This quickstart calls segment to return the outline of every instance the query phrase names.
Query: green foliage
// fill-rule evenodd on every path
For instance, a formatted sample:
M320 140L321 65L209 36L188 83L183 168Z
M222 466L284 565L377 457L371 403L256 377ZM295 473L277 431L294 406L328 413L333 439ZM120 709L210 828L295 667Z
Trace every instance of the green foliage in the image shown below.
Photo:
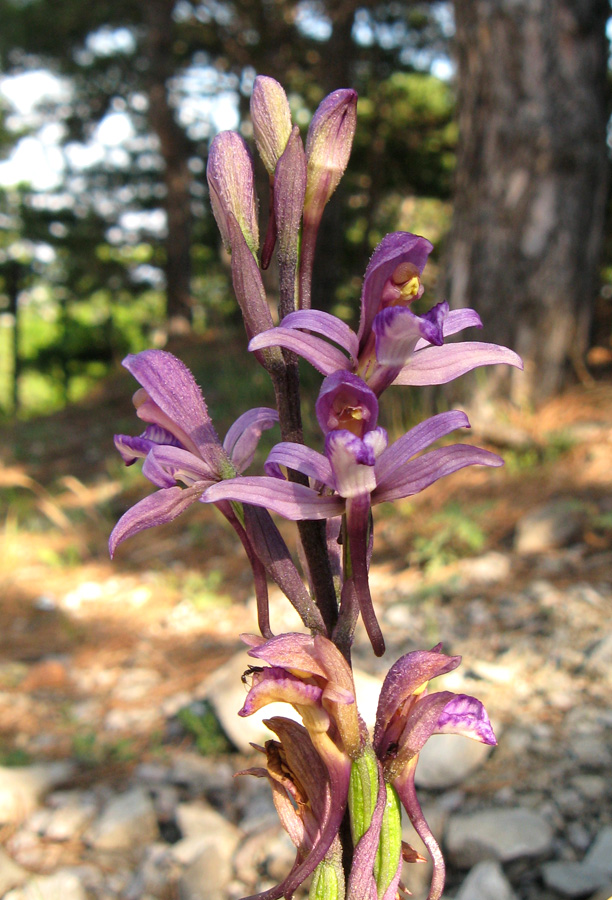
M205 700L195 706L186 707L179 711L177 715L178 720L188 733L194 737L196 747L203 756L219 755L229 753L233 748L221 728L211 707Z
M33 762L31 756L24 750L20 748L4 748L0 743L0 765L8 767L18 767L30 765Z
M101 740L99 734L94 731L87 731L82 733L75 734L72 741L72 755L82 766L91 768L110 763L127 763L137 758L138 752L132 739L128 738L121 738L111 742Z
M430 573L462 556L480 553L486 544L486 533L478 522L464 511L459 504L454 502L449 504L439 513L433 516L427 526L427 533L421 534L415 538L410 560L423 568ZM483 514L485 507L479 509L471 508L470 514Z

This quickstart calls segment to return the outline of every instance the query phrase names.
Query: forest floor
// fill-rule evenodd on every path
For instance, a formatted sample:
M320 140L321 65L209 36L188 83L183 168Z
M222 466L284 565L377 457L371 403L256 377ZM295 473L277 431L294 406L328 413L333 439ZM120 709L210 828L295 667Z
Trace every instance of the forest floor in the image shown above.
M12 424L4 429L0 458L0 765L22 765L43 760L73 760L72 785L122 784L140 762L161 760L171 747L193 747L198 728L177 726L176 715L192 701L205 677L238 650L237 633L255 628L250 574L234 535L212 508L193 508L173 524L137 536L120 548L114 561L107 559L106 541L113 524L126 508L149 491L137 468L123 469L112 448L112 432L139 433L130 403L133 381L119 372L83 403L46 418ZM599 711L609 707L609 685L586 660L610 631L612 576L612 384L602 383L575 387L534 414L506 422L522 439L514 446L496 447L489 434L472 433L469 440L503 453L505 470L464 470L392 509L377 509L372 583L381 605L383 626L391 630L390 651L382 661L369 665L361 634L357 647L359 662L379 675L402 651L443 641L445 651L460 654L483 690L493 718L511 732L521 725L541 730L550 743L565 731L568 713L581 701ZM518 783L533 791L551 758L501 753L480 770L472 791L493 796ZM540 552L522 551L517 542L534 510L552 509L554 534ZM222 386L209 405L220 410L224 425L233 418L223 401ZM502 560L500 574L477 579L478 566L495 568ZM210 347L206 350L211 368L225 351ZM189 360L202 349L191 345L185 351ZM604 722L610 739L612 720Z

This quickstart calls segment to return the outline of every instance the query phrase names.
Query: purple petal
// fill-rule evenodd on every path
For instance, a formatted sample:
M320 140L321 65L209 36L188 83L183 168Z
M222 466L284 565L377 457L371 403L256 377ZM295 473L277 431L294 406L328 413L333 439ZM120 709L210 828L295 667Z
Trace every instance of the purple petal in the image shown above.
M156 446L148 454L143 465L143 475L160 487L165 487L180 481L189 486L197 482L202 483L202 490L219 478L202 459L181 448L166 446ZM164 483L156 481L156 477L161 478ZM172 480L167 482L168 477Z
M361 297L361 311L359 331L360 347L369 336L374 318L379 311L384 285L400 263L409 262L416 266L421 273L433 248L432 244L424 238L405 232L395 232L385 236L374 252L366 270Z
M254 351L272 347L282 347L292 351L306 360L323 375L330 375L340 370L346 370L350 368L350 362L344 354L326 341L309 334L304 334L292 328L286 328L282 325L262 332L251 339L248 349Z
M468 308L461 308L463 309L450 310L444 319L443 326L443 332L445 338L461 331L469 327L483 328L481 318L475 310Z
M435 315L430 318L425 316L419 317L406 307L397 306L387 308L378 313L373 322L372 329L376 336L376 358L378 363L387 366L403 366L412 355L418 340L422 338L429 343L440 345L443 340L441 323Z
M189 449L198 453L216 470L224 455L201 392L191 372L181 361L168 352L157 350L146 350L135 355L128 355L122 363L142 386L153 403L163 415L145 420L169 430ZM146 401L137 411L141 418L145 415ZM156 412L148 407L155 417Z
M269 454L264 467L267 474L271 476L284 478L279 467L284 466L299 472L328 487L333 488L334 482L330 463L327 457L303 445L290 442L281 442L273 447Z
M511 350L500 345L477 342L459 342L444 345L440 347L428 346L421 350L417 351L395 379L393 384L421 386L446 383L480 366L496 364L507 364L522 369L523 363L519 356Z
M315 408L317 419L324 434L340 428L351 428L356 434L358 429L361 436L376 427L378 416L378 402L374 393L361 378L349 372L338 371L324 379Z
M264 507L290 520L319 520L341 515L344 510L344 502L340 497L320 496L318 492L306 486L263 476L254 476L224 480L208 488L202 496L202 502L217 502L223 500L230 500Z
M118 545L128 538L146 529L172 521L186 509L200 498L202 487L196 485L190 488L170 487L159 491L145 498L136 504L123 515L114 528L109 539L109 551L112 558Z
M181 443L167 430L157 425L148 425L141 436L120 435L114 435L114 443L116 448L121 455L126 465L131 465L139 458L144 458L151 449L158 445L165 445L181 447Z
M477 698L462 694L456 696L445 705L438 719L436 733L450 733L459 734L490 745L496 745L497 741L488 716L482 703Z
M263 660L271 666L297 670L309 674L327 678L326 670L319 660L313 636L298 632L289 632L277 636L250 649L247 654L254 658Z
M457 444L434 450L406 463L397 470L395 480L388 478L383 486L376 489L372 496L372 503L386 502L410 496L421 491L441 478L470 465L483 465L496 467L503 465L503 460L494 453L468 445Z
M267 408L255 408L241 415L233 424L227 432L223 445L224 449L230 458L238 473L242 473L251 463L262 432L271 428L278 422L278 414L275 410Z
M388 482L395 480L398 467L422 450L459 427L469 427L469 421L464 412L456 410L433 416L409 430L406 434L393 443L378 459L376 467L376 474L378 486L381 491L392 485Z
M284 668L272 667L253 674L253 684L248 693L243 706L238 712L238 716L245 717L251 715L263 707L274 702L286 702L291 705L304 706L311 706L320 705L322 690L318 685L305 683L303 679L293 675ZM323 717L323 710L319 713Z
M284 318L282 323L283 327L308 330L320 334L341 347L348 352L355 362L358 349L358 342L356 334L345 322L329 313L317 310L300 310L290 314Z
M344 429L328 432L325 443L325 452L330 462L333 474L334 485L340 496L347 498L372 493L377 484L374 467L376 460L376 449L380 453L385 447L387 438L385 430L377 427L374 431L366 433L366 437L372 435L375 439L366 441Z
M432 679L455 669L461 662L461 656L450 656L443 654L439 646L430 651L413 651L401 657L391 668L387 674L380 693L374 736L374 748L380 756L385 750L386 730L392 718L397 715L402 705Z

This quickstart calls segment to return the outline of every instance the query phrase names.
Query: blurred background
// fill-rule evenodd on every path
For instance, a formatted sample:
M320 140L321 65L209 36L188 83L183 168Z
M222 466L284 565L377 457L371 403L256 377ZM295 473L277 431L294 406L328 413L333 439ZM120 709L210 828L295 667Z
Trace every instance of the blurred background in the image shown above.
M318 246L313 302L356 325L362 276L375 245L396 228L423 234L436 245L424 275L423 310L442 299L479 310L485 326L477 338L509 345L524 357L525 373L486 369L440 390L390 389L385 396L385 423L394 438L424 415L459 404L469 411L475 441L504 455L505 471L461 473L395 508L377 510L373 586L390 646L386 658L373 664L361 631L354 651L358 666L375 682L399 653L443 641L446 652L465 655L465 674L448 686L483 698L504 740L489 759L432 763L422 786L429 813L450 858L448 897L553 900L565 896L610 898L612 875L610 664L612 660L612 250L609 208L610 6L608 0L478 0L466 3L252 0L0 0L0 895L9 898L220 900L243 896L281 879L292 857L270 815L268 786L236 788L231 772L254 763L219 724L223 708L236 710L242 699L223 693L246 666L244 654L233 664L238 632L256 629L250 575L232 534L211 509L189 510L177 523L136 536L109 562L105 541L118 516L150 490L137 468L125 469L113 449L112 434L139 432L130 399L136 385L119 364L126 353L163 346L184 359L197 376L220 434L248 407L274 402L265 374L248 355L225 254L210 210L205 175L208 146L218 130L238 129L250 142L249 97L256 74L272 75L283 84L303 134L321 98L339 86L359 92L357 134L347 172L325 213ZM276 629L297 627L286 602L272 593ZM320 378L304 365L305 418L312 410ZM458 815L492 813L476 835ZM404 880L422 898L426 878L407 870ZM226 687L206 679L228 663ZM256 160L261 198L267 198L267 174ZM272 303L277 289L274 268L264 276Z

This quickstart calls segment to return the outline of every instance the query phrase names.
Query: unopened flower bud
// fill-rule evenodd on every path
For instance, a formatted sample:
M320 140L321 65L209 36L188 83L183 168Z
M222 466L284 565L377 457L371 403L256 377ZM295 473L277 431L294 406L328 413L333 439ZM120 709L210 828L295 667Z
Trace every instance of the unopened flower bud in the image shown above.
M318 865L313 874L309 895L309 900L343 900L345 895L344 874L340 858L332 860L325 859Z
M306 144L306 152L308 163L308 178L304 210L305 219L318 222L325 206L336 188L346 168L350 154L356 126L357 93L350 89L344 89L333 92L324 99L316 111L309 127Z
M217 135L213 140L210 147L207 169L207 174L212 210L227 251L232 251L230 216L235 219L251 252L255 255L258 251L259 241L257 202L254 185L254 176L251 155L245 142L236 132L224 131Z
M255 80L250 104L250 108L256 144L261 158L270 176L274 176L276 164L284 151L292 129L290 109L285 91L279 83L273 78L259 75Z

